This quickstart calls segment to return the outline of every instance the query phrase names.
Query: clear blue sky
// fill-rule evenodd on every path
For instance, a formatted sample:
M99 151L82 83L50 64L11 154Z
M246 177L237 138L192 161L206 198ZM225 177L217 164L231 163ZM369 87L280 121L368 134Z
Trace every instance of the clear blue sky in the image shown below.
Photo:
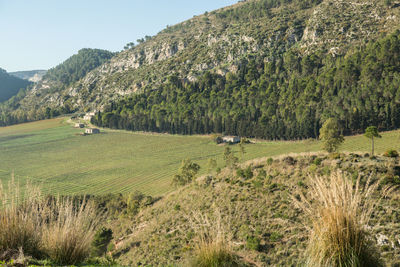
M199 14L236 3L238 0L203 0L199 1L185 0L39 0L0 0L0 68L10 71L41 69L48 69L57 65L82 48L99 48L114 51L120 51L126 43L134 41L147 35L154 35L160 31L168 25L173 25Z

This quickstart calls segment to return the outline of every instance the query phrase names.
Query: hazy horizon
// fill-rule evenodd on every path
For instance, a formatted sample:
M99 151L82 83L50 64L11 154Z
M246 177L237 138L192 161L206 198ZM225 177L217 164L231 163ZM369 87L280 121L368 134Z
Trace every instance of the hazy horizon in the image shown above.
M125 44L132 42L147 35L155 35L168 25L173 25L197 15L236 3L237 1L229 0L190 2L182 0L163 1L159 0L149 1L135 1L121 0L110 2L104 0L98 1L80 1L74 0L62 2L49 0L27 1L20 1L0 0L0 23L10 27L1 27L0 34L5 41L0 42L0 67L9 72L37 70L46 70L56 66L83 48L93 48L104 49L115 52L122 50Z

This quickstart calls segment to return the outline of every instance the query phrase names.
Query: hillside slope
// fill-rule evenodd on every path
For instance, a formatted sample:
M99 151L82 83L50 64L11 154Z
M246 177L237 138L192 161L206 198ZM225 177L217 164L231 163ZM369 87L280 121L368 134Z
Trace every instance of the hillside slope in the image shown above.
M399 128L399 120L396 116L399 104L396 89L399 85L398 72L398 34L393 34L400 24L400 4L396 1L384 1L360 0L355 1L329 0L251 0L208 13L167 28L155 36L147 38L135 46L116 55L109 61L89 72L75 83L52 90L55 86L42 81L17 104L17 110L8 114L17 117L23 112L28 120L39 119L38 115L31 112L34 106L47 106L57 114L72 110L102 110L110 113L98 119L97 123L108 127L189 134L198 133L221 132L274 139L287 139L316 137L321 123L326 117L334 116L341 120L345 133L356 133L362 131L366 125L374 124L383 129ZM383 52L374 54L378 47L384 43L389 33L395 38L393 48L384 46ZM378 61L380 66L376 68L365 63ZM375 42L376 47L367 48L368 42ZM372 104L366 97L372 93ZM366 82L371 79L375 79L374 85ZM174 105L178 100L182 105ZM373 90L378 85L380 90Z
M199 16L166 29L147 41L121 53L100 68L90 73L75 86L67 89L65 93L73 96L75 104L81 107L89 105L95 108L101 107L118 97L139 91L146 87L157 89L170 74L177 74L179 78L194 82L198 76L209 70L219 74L236 73L243 60L254 54L268 62L293 47L304 52L326 51L336 55L343 54L351 46L373 40L385 32L392 32L399 24L399 8L386 7L382 1L368 1L362 0L349 2L335 0L315 1L282 1L258 0L249 1Z
M25 89L27 86L31 84L31 83L22 79L13 76L9 74L4 70L0 68L0 102L3 102L9 99L13 96L17 94L21 89Z
M210 234L223 233L230 242L235 252L250 266L301 266L304 261L304 251L307 244L307 227L310 223L303 213L294 207L291 198L300 192L307 193L310 175L326 175L339 169L346 172L354 179L361 174L363 184L371 174L374 181L384 185L392 185L399 184L398 175L398 159L379 157L374 160L355 154L343 154L334 159L324 154L306 154L308 155L282 156L273 160L261 159L249 162L241 168L250 167L252 176L241 177L237 171L224 170L220 173L200 178L195 182L170 194L150 207L143 209L134 220L121 218L110 223L115 235L113 256L124 265L134 266L139 265L164 266L169 265L178 266L190 258L203 230ZM400 222L399 190L392 192L374 211L369 226L386 266L397 266L400 262ZM381 188L375 198L380 198Z

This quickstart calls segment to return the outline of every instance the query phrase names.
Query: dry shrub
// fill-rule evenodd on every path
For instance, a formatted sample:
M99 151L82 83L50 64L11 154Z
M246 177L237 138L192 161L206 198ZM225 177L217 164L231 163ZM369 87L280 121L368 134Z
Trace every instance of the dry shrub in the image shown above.
M225 244L216 242L212 242L210 243L206 243L200 244L196 251L196 255L191 264L191 266L202 267L223 267L238 266L235 260L235 258L230 250L228 250Z
M379 201L371 195L377 190L377 184L371 184L370 178L362 189L360 182L359 176L354 186L350 176L339 171L333 173L328 177L317 176L311 179L309 197L302 196L300 201L294 198L294 202L301 208L312 221L312 228L310 229L309 245L307 251L307 266L336 267L336 266L345 267L355 267L368 266L375 267L382 266L377 250L367 230L367 226L371 217L373 211Z
M237 258L232 251L231 244L227 231L225 229L226 225L222 221L220 212L216 211L214 220L210 220L208 216L195 211L189 219L193 228L196 233L198 238L194 257L191 259L190 266L197 267L218 267L239 266Z
M40 233L41 219L40 214L43 209L43 205L37 200L40 196L40 191L29 184L25 187L25 190L21 190L20 186L15 181L13 176L11 180L8 184L8 190L4 189L2 184L0 183L0 240L0 260L7 260L19 254L21 250L25 253L34 256L39 256L40 252Z
M91 246L95 233L95 229L100 219L92 202L84 200L78 204L70 198L58 198L48 204L48 223L43 228L43 232L42 243L44 251L53 262L60 264L74 264L79 263L86 259L90 254Z
M26 185L22 191L20 187L12 178L6 191L0 182L0 260L9 260L23 255L32 256L36 258L46 255L53 261L58 264L74 264L79 263L86 259L89 255L96 225L100 222L101 217L96 211L93 203L85 200L76 204L71 198L58 198L45 201L40 192L39 188L34 187L30 184Z

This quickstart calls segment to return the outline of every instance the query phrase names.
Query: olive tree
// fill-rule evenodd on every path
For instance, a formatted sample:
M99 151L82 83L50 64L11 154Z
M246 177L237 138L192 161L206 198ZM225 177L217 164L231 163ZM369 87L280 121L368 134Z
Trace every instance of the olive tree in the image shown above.
M323 143L323 147L326 151L330 153L335 152L344 141L344 139L343 135L341 135L339 130L340 126L337 120L333 118L328 118L324 123L320 130L320 136L319 136Z
M234 153L230 147L225 147L224 154L224 158L227 167L231 168L235 167L238 161L238 159L234 154Z
M196 163L192 162L190 159L186 159L182 161L182 164L179 170L179 173L174 176L173 180L173 184L179 186L187 184L191 182L195 177L200 169L200 166Z
M369 126L365 131L365 132L364 136L370 139L371 141L371 146L372 144L371 151L371 156L375 155L374 154L374 138L379 138L383 137L379 134L377 127L373 126Z

